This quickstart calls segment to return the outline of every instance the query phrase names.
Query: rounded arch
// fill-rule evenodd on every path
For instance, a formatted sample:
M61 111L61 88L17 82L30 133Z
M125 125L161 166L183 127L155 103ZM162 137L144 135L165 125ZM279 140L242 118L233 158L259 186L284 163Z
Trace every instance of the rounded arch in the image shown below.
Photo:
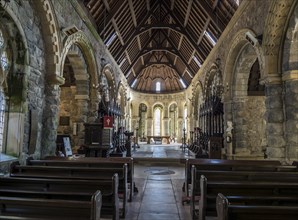
M105 64L102 69L102 73L100 74L104 74L108 82L109 87L110 91L110 97L115 100L116 99L115 95L117 94L116 91L117 91L116 88L116 83L113 68L112 70L112 65L110 64Z
M99 75L98 68L94 53L93 48L90 42L87 37L82 31L79 31L67 37L64 44L59 65L60 72L59 73L60 77L63 77L63 71L65 62L67 55L68 57L72 56L74 60L78 61L78 64L81 63L81 59L77 54L80 53L86 64L86 70L83 77L79 80L87 81L89 89L85 91L86 99L91 102L89 103L91 108L88 117L87 121L94 121L97 116L97 113L99 101L99 93L98 89L99 83ZM80 51L76 51L79 53L73 53L72 49L77 46Z
M98 68L94 53L93 48L91 44L86 36L82 31L78 31L67 38L64 44L62 53L61 54L61 59L59 65L59 69L62 70L65 62L66 57L70 49L74 44L78 46L81 50L84 57L87 63L88 67L88 71L90 75L92 82L98 82ZM63 72L61 70L60 72L60 76L62 76Z
M226 88L224 100L228 101L232 99L232 91L230 88L233 83L234 76L233 76L235 69L235 62L237 61L238 57L241 52L245 47L245 46L250 44L246 38L246 33L249 32L256 36L256 35L252 30L248 29L243 29L239 31L238 31L234 38L232 39L232 43L229 50L225 65L224 73L223 84ZM257 57L259 61L261 74L261 78L265 78L265 63L263 50L260 45L256 45L254 48Z
M285 35L284 29L287 25L288 20L289 16L297 3L297 0L272 0L269 8L269 14L266 19L264 27L265 27L263 39L263 45L266 62L265 63L265 70L269 78L270 74L275 76L277 81L280 81L280 77L278 75L281 71L281 60L280 58L282 49L281 46L283 43Z
M252 30L244 29L240 30L232 41L233 42L227 58L224 74L225 96L224 114L225 128L227 125L228 121L232 122L234 130L233 131L234 138L232 143L234 158L246 156L248 158L264 158L264 152L266 145L266 123L264 119L266 110L265 103L265 96L260 94L252 96L248 94L248 88L250 80L250 76L256 63L257 63L261 78L265 78L264 69L264 57L262 49L259 44L253 46L246 38L246 33L249 32L255 36L256 34Z
M194 85L192 96L192 100L194 109L194 119L197 120L199 119L199 112L200 106L203 102L204 93L203 86L200 80L198 80Z
M46 63L46 72L48 80L51 84L59 84L63 83L63 79L59 78L59 74L62 70L59 65L60 60L61 48L61 41L59 32L60 32L56 16L54 12L53 6L51 1L46 0L35 1L32 5L41 21L41 29L43 37L45 49L46 51L45 55Z

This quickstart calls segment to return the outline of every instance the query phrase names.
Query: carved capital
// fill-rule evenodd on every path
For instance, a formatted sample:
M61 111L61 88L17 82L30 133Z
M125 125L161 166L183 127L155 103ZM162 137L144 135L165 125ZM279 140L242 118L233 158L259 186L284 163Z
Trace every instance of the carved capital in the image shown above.
M54 74L50 74L52 75L47 76L47 80L50 85L63 85L65 82L65 78L61 76Z
M273 85L273 84L277 85L282 83L282 80L280 75L278 74L270 74L268 75L262 79L261 78L261 82L260 83L265 85L269 84Z

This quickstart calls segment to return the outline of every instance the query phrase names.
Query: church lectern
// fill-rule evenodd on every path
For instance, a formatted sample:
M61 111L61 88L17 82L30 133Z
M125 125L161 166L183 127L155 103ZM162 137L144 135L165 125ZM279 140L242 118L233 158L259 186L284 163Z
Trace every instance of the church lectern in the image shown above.
M112 130L110 129L104 129L102 123L86 123L84 124L85 128L85 151L86 157L109 157L110 153L113 151L112 142Z

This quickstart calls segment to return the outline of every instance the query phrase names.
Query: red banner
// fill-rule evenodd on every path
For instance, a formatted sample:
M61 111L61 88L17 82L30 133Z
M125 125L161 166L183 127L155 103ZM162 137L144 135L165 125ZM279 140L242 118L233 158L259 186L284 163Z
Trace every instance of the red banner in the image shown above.
M104 128L113 128L113 117L111 116L104 116Z

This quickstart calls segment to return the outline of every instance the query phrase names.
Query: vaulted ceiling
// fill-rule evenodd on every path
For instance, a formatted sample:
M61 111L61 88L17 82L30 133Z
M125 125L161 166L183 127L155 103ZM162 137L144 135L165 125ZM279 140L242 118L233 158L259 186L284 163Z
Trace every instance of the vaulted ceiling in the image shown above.
M81 0L91 17L100 36L103 40L115 60L119 65L132 89L142 92L151 92L156 93L156 82L160 82L161 86L161 93L168 93L181 91L187 88L214 46L238 7L237 0Z

